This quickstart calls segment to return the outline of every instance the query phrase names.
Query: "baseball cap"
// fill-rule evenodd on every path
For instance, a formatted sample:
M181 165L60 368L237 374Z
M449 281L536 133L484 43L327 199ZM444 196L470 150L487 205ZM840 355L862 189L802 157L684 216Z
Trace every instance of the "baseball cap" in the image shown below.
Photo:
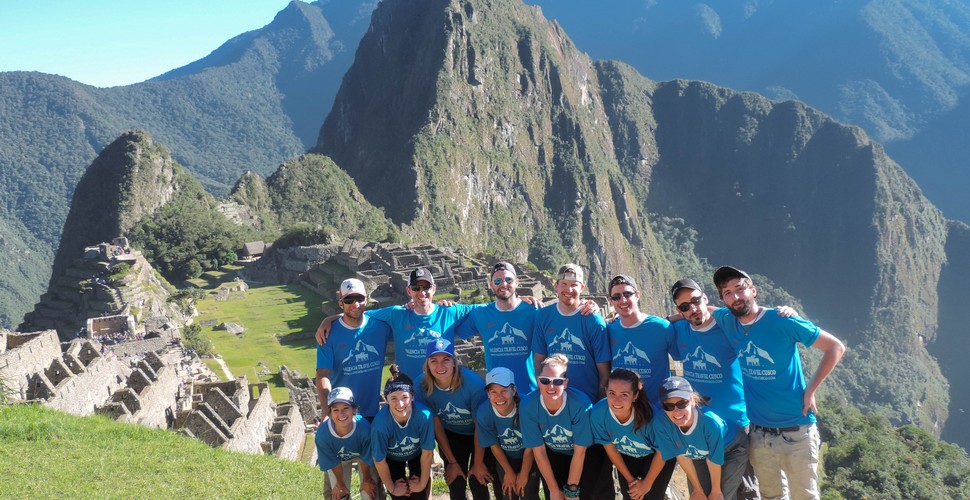
M427 349L427 356L429 358L435 354L444 353L454 357L455 353L454 345L447 339L438 338L429 343Z
M486 388L493 383L506 387L514 384L514 375L510 369L503 367L496 367L487 373L485 378Z
M747 273L732 266L721 266L714 272L713 279L716 288L719 289L724 284L734 279L747 278L750 282L751 278Z
M513 276L517 277L517 274L512 264L504 261L500 261L493 266L491 271L491 275L493 275L499 271L505 271L509 272Z
M671 286L670 292L672 298L675 298L679 291L686 288L699 291L703 293L703 289L693 280L689 278L685 278L680 280L679 280Z
M352 294L359 294L365 296L367 295L364 284L359 280L355 278L351 278L342 281L339 288L340 298L342 298Z
M677 376L672 376L663 381L660 388L660 399L661 401L677 397L685 399L691 399L693 392L693 390L690 384L685 378Z
M610 280L608 290L612 290L613 287L617 285L627 285L631 286L635 290L639 290L638 286L633 278L628 275L620 274L615 276Z
M409 279L409 286L415 285L417 282L422 280L427 282L431 285L435 285L434 279L431 272L426 268L418 268L410 272Z
M562 265L558 272L558 280L574 281L584 283L585 281L584 276L584 272L581 266L571 263Z
M344 403L355 407L356 405L353 393L348 387L336 387L331 390L327 398L327 406L329 407L337 403Z

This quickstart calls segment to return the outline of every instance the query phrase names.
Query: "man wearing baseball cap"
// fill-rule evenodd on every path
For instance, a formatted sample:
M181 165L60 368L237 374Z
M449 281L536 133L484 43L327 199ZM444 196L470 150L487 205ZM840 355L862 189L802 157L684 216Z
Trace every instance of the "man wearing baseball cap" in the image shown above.
M426 355L426 346L440 337L453 342L455 338L455 327L477 306L462 304L455 304L445 307L436 305L433 300L436 289L435 280L430 270L426 268L420 268L410 271L407 292L414 307L394 306L368 311L366 317L385 323L390 327L393 336L395 360L402 372L413 379L421 374ZM327 336L331 323L340 316L327 317L317 330L316 338L318 345L328 342Z
M748 453L748 422L738 357L721 328L714 320L708 306L708 299L702 288L692 279L684 278L671 285L670 293L675 306L686 321L676 321L672 323L676 339L675 357L683 362L683 376L697 392L709 398L708 405L728 425L720 486L726 500L737 498L758 498L757 481L749 470ZM710 476L705 460L695 460L694 464L700 481L706 491L710 490Z
M748 412L751 423L749 459L759 482L761 495L766 498L780 498L785 494L785 481L793 498L819 498L817 474L820 440L815 421L815 392L839 362L846 348L837 338L813 324L798 317L782 318L775 309L764 308L757 303L758 291L748 273L730 266L723 266L714 271L713 282L726 308L717 309L713 313L715 320L724 331L739 360ZM797 343L823 351L823 356L811 381L806 385L797 348Z
M339 305L344 314L333 323L327 344L317 346L317 388L320 403L326 402L332 386L344 386L358 396L359 413L371 422L379 410L379 397L387 344L391 339L391 329L383 322L369 320L364 313L367 301L367 293L363 283L356 278L343 280L338 291ZM327 418L327 408L322 408L322 419Z

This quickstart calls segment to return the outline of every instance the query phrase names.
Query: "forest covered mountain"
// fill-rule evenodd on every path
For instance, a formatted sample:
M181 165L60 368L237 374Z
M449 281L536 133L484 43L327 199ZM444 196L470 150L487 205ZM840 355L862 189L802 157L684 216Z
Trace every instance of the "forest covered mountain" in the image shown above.
M210 192L225 194L244 171L270 174L279 163L312 147L342 75L353 59L353 52L375 2L291 3L263 28L236 36L201 60L142 83L114 88L94 88L63 77L33 72L0 72L0 190L6 193L0 206L0 248L14 265L0 268L0 325L15 326L47 284L53 254L68 213L72 193L86 166L110 143L127 130L144 129L173 149L176 160L194 174ZM337 21L333 29L324 17L324 10Z
M698 81L651 81L624 63L592 60L574 44L561 26L544 18L540 10L513 0L386 0L376 10L342 83L313 150L330 158L277 149L263 150L238 126L299 140L261 122L224 121L222 139L175 134L175 143L146 127L180 159L182 147L262 174L290 157L269 179L250 173L237 181L231 198L262 221L247 230L276 236L291 230L330 224L330 233L350 235L355 220L338 216L362 205L368 235L491 251L546 268L574 259L589 267L594 291L599 292L611 272L634 272L644 286L644 310L660 313L671 310L664 289L684 274L706 284L713 266L730 263L755 273L766 304L796 302L806 315L847 342L849 352L827 389L866 411L883 414L896 424L915 423L966 445L970 439L965 413L970 375L956 353L967 329L958 312L970 293L960 285L970 279L970 232L962 223L947 221L899 166L866 133L795 101L780 102ZM172 201L161 206L167 217L135 221L135 240L152 256L175 243L150 223L163 221L174 227L190 212L215 213L212 200L195 189L207 210L182 210ZM251 40L262 61L313 61L290 54L264 57L271 46L310 50L280 33L276 45L259 36L262 30L235 40ZM51 104L44 108L86 125L80 131L108 129L98 121L82 122L90 111ZM209 188L226 188L240 174L229 167L201 178ZM188 68L146 84L201 78L216 70ZM318 6L293 3L266 30L291 14L309 15ZM85 234L84 225L93 218L71 219L63 233ZM107 107L82 88L77 101L93 109ZM146 140L139 134L118 141L122 151ZM331 201L317 206L303 201L323 190ZM62 79L57 95L78 92L78 85ZM80 158L99 143L91 139L79 150L63 147ZM239 94L229 94L226 109L241 109ZM282 117L284 106L277 92L271 111ZM314 48L317 39L297 30L293 34ZM55 170L53 176L72 186L69 175ZM254 154L282 157L258 164ZM26 74L0 74L35 84ZM28 248L31 241L4 238ZM222 54L237 54L231 41ZM399 227L390 228L380 209ZM172 96L194 96L185 88ZM229 152L222 140L236 140Z

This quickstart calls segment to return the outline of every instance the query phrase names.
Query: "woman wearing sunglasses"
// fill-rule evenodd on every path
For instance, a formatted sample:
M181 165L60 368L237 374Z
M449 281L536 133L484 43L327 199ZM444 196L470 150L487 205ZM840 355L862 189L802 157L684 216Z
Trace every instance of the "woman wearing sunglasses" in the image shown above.
M486 374L486 391L489 401L480 405L476 413L479 444L483 447L489 447L497 462L497 473L502 495L495 498L502 500L538 499L539 478L538 471L534 464L533 451L523 446L519 412L520 400L514 381L514 373L506 367L496 367Z
M537 378L539 389L526 396L521 403L522 416L521 427L524 446L532 449L535 461L542 477L545 497L550 500L561 500L565 498L590 498L599 467L584 467L587 448L593 445L588 410L592 402L581 392L568 387L567 372L568 359L562 354L555 354L542 361ZM611 478L597 478L602 481L610 481Z
M617 469L622 497L626 500L663 499L674 469L675 461L659 461L664 466L656 470L654 475L647 474L657 453L653 441L653 410L644 392L641 380L635 372L620 368L612 371L607 382L607 396L595 404L590 412L590 417L594 440L604 446L607 455Z
M471 489L474 500L487 500L489 496L486 484L492 480L486 460L491 460L491 454L486 455L485 450L478 446L474 416L475 412L485 399L485 385L480 375L467 368L458 366L453 344L445 339L438 339L428 344L422 373L417 379L418 401L428 406L434 416L434 432L438 445L439 454L445 465L445 479L449 486L450 496L453 500L465 500L466 486ZM475 476L474 481L468 476Z
M660 390L660 396L662 407L667 418L657 419L654 429L655 445L658 450L657 457L675 457L688 478L693 498L697 495L713 500L723 500L724 496L721 483L721 469L724 462L724 445L734 440L734 431L717 415L702 405L702 400L685 378L673 376L664 380ZM694 461L704 461L708 468L711 485L702 485L695 470Z
M387 402L374 419L371 442L374 463L384 487L394 500L425 500L430 498L431 468L434 446L434 421L430 410L422 404L413 401L414 393L413 383L405 373L386 382L384 393Z

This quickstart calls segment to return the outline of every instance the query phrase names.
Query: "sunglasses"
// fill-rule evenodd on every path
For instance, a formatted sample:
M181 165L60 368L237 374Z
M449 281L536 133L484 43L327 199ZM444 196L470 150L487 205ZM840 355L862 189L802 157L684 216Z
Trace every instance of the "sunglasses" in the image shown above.
M665 402L661 404L664 410L669 412L678 409L684 409L688 407L691 401L686 399L675 403L667 403Z
M693 296L690 301L683 303L677 305L676 308L681 312L686 312L691 309L691 305L695 306L700 307L703 296L699 295L700 296Z
M562 386L567 379L562 378L538 377L538 381L543 385L552 385L557 387Z
M613 302L621 300L621 298L625 298L629 299L630 298L636 294L636 292L632 291L624 291L624 292L616 294L611 295L610 298Z
M431 289L432 285L427 284L423 285L419 284L417 284L409 286L409 289L414 292L418 292L427 291Z
M494 278L492 281L493 285L498 286L502 284L503 282L509 284L510 284L516 279L512 277L505 277L504 279L502 278Z
M351 295L343 298L341 300L342 303L348 305L356 303L361 303L366 301L366 297L362 295Z

